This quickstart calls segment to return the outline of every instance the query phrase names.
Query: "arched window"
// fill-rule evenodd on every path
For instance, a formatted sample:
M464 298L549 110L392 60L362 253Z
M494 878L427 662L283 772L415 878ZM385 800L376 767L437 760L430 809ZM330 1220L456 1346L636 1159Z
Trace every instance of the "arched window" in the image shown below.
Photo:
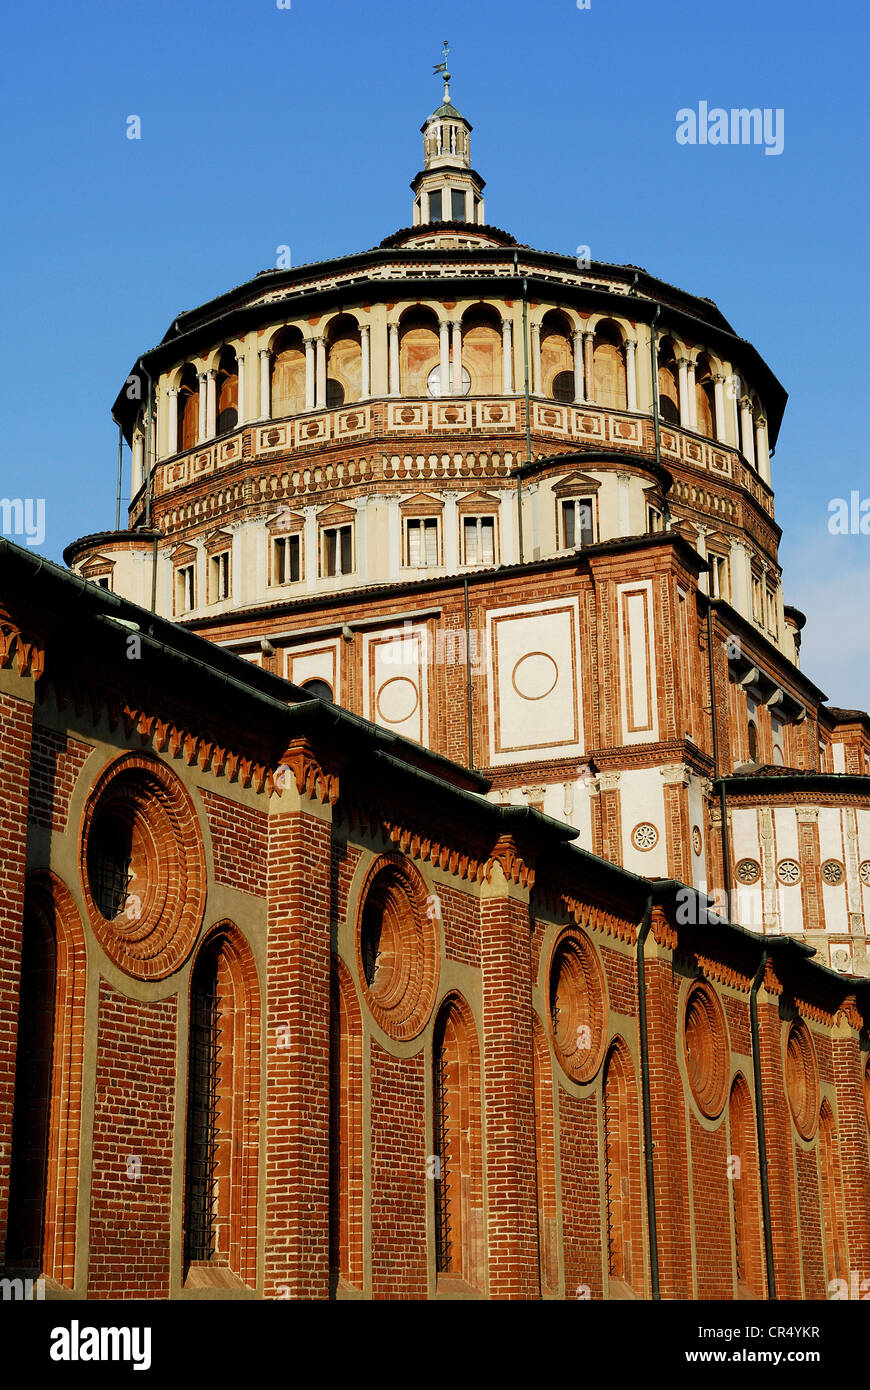
M556 1185L555 1123L551 1058L545 1035L536 1015L533 1020L533 1051L535 1096L536 1149L540 1276L542 1290L551 1293L559 1292L558 1229L558 1209Z
M361 1289L363 1281L363 1187L362 1120L363 1097L362 1052L363 1047L361 1013L350 973L337 956L333 963L331 987L330 1075L330 1266L334 1283Z
M322 679L316 678L311 678L303 682L300 688L304 690L310 695L326 701L334 702L334 693L332 688L328 682Z
M199 389L197 372L189 363L183 370L178 389L178 434L177 445L179 453L196 447L198 439L199 411Z
M849 1274L843 1214L843 1197L838 1143L833 1113L827 1099L821 1106L819 1122L819 1153L821 1168L822 1214L823 1218L825 1259L828 1283L834 1279L849 1279Z
M342 315L330 323L326 338L327 364L326 407L333 408L361 399L361 336L359 327L355 319L348 315Z
M74 1283L74 1275L84 1023L85 947L79 916L69 892L53 875L38 873L28 881L24 910L18 1010L19 1015L10 1168L9 1214L5 1261L7 1268L39 1272L70 1288Z
M464 316L462 326L462 351L464 368L469 372L471 394L478 395L502 394L502 341L500 317L494 309L486 305L476 305L469 309Z
M199 951L191 974L190 1001L184 1213L184 1273L189 1288L208 1284L207 1265L228 1267L243 1283L252 1286L256 1283L258 1135L260 1100L260 996L255 965L248 946L234 927L225 923L214 931Z
M426 396L429 392L427 382L430 372L440 366L440 344L438 319L434 312L426 309L412 309L402 315L399 331L400 365L400 394L407 396ZM436 394L446 394L442 388Z
M436 1269L439 1275L457 1276L472 1287L482 1287L484 1250L480 1077L479 1052L474 1022L466 1002L454 994L446 1001L436 1021L433 1040L434 1156L438 1159L435 1178Z
M731 1188L738 1297L763 1297L765 1288L761 1244L761 1218L759 1208L759 1175L753 1109L747 1084L743 1076L737 1076L732 1086L729 1101L729 1130L730 1138L729 1173Z
M610 1279L627 1287L630 1292L639 1292L643 1276L639 1132L633 1067L623 1045L618 1042L610 1051L605 1068L603 1094L605 1167L605 1189L608 1265Z
M659 414L662 421L676 425L680 423L678 375L672 342L667 338L660 345L658 352L658 380Z
M217 409L217 435L221 436L235 429L238 423L238 364L235 352L232 348L225 347L219 355L216 383Z
M595 389L594 400L601 405L613 409L627 409L626 369L623 353L623 339L614 323L604 321L597 324L594 335L593 368Z
M574 371L571 327L567 318L558 311L550 311L544 316L541 327L541 384L543 395L559 400L574 401Z
M701 355L696 365L695 384L697 431L710 438L715 437L715 390L709 360L705 355Z
M305 383L306 378L305 353L302 332L293 327L282 330L274 340L271 353L271 418L278 419L304 412L306 405Z
M749 719L747 726L749 762L758 762L758 731L757 726L754 720Z

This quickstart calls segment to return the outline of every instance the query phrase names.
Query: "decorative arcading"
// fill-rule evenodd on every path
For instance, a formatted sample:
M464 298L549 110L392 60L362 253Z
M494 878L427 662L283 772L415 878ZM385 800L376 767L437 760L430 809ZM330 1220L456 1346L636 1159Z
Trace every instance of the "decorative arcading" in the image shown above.
M752 977L721 961L700 955L695 956L696 964L703 977L709 981L717 981L741 992L748 993L752 983Z
M270 790L274 788L280 795L286 784L286 771L291 771L299 794L324 804L334 805L339 795L339 777L335 766L329 766L323 757L315 753L307 738L301 737L291 741L275 774L270 773L268 778Z
M776 972L769 957L765 962L764 987L767 993L778 997L782 995L784 991L784 987Z
M576 925L584 927L591 931L596 931L628 944L635 944L637 937L637 925L609 910L593 905L571 896L563 895L561 900L564 906L564 910L572 915Z
M484 874L486 881L490 881L495 866L499 865L507 880L523 887L531 888L534 884L535 873L533 868L525 862L520 855L512 836L506 834L499 837L485 865Z
M865 1019L858 1006L855 994L846 997L839 1006L836 1017L838 1024L842 1017L856 1032L860 1033L865 1028Z
M805 1019L820 1023L828 1027L833 1027L837 1013L833 1009L828 1010L795 996L794 1003L796 1008Z
M352 829L356 826L373 838L394 846L413 859L429 862L436 867L467 881L480 883L484 876L484 863L481 858L453 847L447 841L423 835L400 822L384 819L375 811L342 799L336 815Z
M665 913L661 908L653 908L651 915L651 929L654 939L659 946L669 949L673 952L677 950L678 936L675 927L669 922Z
M44 672L45 655L44 648L34 640L26 638L6 608L0 605L0 669L9 669L16 662L19 675L23 676L30 675L37 682Z

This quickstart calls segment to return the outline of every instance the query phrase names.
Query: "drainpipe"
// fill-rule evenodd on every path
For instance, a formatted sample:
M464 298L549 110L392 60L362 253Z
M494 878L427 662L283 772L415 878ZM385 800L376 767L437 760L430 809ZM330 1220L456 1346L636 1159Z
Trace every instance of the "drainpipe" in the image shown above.
M716 709L716 700L712 616L712 604L708 595L707 613L708 659L712 729L714 769L714 781L718 782L720 802L722 834L723 887L726 895L727 915L730 921L732 915L731 900L730 841L727 818L727 797L724 779L721 775L718 738L718 725Z
M649 895L637 942L637 969L639 1012L643 1121L646 1183L646 1195L652 1300L660 1301L659 1272L655 1196L651 1110L644 946L651 927L652 917L652 894Z
M469 596L468 578L466 574L463 578L465 615L466 655L466 687L468 742L468 764L470 769L474 771L474 747L473 714L470 636Z
M119 430L118 443L117 493L116 502L116 521L115 530L120 531L121 507L122 479L123 457L123 444L124 440L123 431L123 425L117 421Z
M776 1291L772 1236L765 1125L763 1103L758 1020L757 994L763 979L768 955L766 948L762 953L760 963L750 990L750 1019L757 1137L758 1149L768 1295L771 1300L776 1300Z

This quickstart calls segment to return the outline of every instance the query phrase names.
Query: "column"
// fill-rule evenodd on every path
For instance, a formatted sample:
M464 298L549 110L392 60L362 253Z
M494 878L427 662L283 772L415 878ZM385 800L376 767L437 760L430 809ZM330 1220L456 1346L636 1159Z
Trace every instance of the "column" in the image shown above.
M687 363L687 395L689 414L689 425L691 429L697 432L697 408L696 385L696 369L694 361L690 360Z
M745 617L751 618L751 561L747 546L741 541L731 541L730 569L731 573L731 604Z
M765 417L761 416L755 421L755 441L757 465L759 474L766 483L770 484L771 479L767 429L767 423Z
M725 377L717 373L714 377L715 435L718 442L726 442L727 436L725 427L724 383Z
M542 377L541 364L540 324L535 323L530 325L532 368L531 393L538 396L542 394L541 375Z
M628 472L617 471L618 493L618 520L619 529L617 533L620 536L628 536L632 534L630 516L630 488L633 476Z
M368 399L371 395L371 368L370 345L370 325L364 324L360 328L361 338L361 399Z
M324 336L320 335L315 338L316 377L315 388L315 408L319 410L326 408L326 382L327 378L326 347Z
M512 335L512 321L508 318L502 318L502 361L503 371L502 390L504 395L513 394L513 358Z
M690 419L688 399L688 387L687 376L688 360L681 356L678 360L679 381L678 379L679 401L680 425L684 428L690 428Z
M197 442L201 444L205 440L207 432L207 427L206 418L207 414L206 407L206 375L203 371L198 374L199 391L198 402L198 423Z
M696 547L697 552L703 559L707 560L706 534L708 528L702 525L696 525L697 536ZM711 590L710 576L709 572L703 572L699 577L699 587L703 593L709 594Z
M305 393L305 411L312 411L315 407L315 347L313 338L306 338L305 343L305 364L306 370Z
M427 189L421 193L421 223L428 223L430 219L429 194Z
M171 456L178 452L178 393L177 388L168 388L168 422L167 455Z
M740 414L739 401L742 394L742 382L738 375L732 374L729 388L731 393L732 407L732 418L733 442L736 448L740 450Z
M582 402L584 398L583 340L583 330L574 330L573 335L573 363L574 385L574 402Z
M471 189L467 189L465 195L465 219L468 224L473 223L474 219L473 193Z
M460 321L453 321L451 325L452 335L452 353L453 385L452 394L458 396L463 394L462 369L462 329Z
M210 440L215 437L217 430L216 372L212 369L207 373L206 392L206 424L207 436Z
M259 349L259 418L266 420L271 419L270 380L270 353L268 349Z
M594 334L588 330L583 333L584 381L584 400L591 403L595 399L594 376Z
M629 411L637 411L636 341L628 338L625 343L626 365L627 407Z
M399 330L398 324L392 323L388 324L389 343L389 395L394 396L400 395L400 379Z
M137 433L133 436L132 447L131 490L131 497L135 497L142 485L144 472L144 437L141 433Z
M440 360L439 364L440 396L445 397L449 394L450 374L450 322L442 319L439 323L439 344Z
M237 355L238 384L237 407L237 423L240 425L247 421L247 416L245 396L246 379L245 364L245 358L241 351Z
M754 430L751 403L748 397L743 397L740 402L740 422L741 428L740 433L741 449L745 459L751 467L755 467Z

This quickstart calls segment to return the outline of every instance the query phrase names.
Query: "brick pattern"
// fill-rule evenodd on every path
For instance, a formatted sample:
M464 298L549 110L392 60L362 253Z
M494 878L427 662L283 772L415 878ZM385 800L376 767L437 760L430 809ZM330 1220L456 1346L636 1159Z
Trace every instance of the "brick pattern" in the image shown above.
M794 1149L801 1242L801 1258L806 1299L825 1299L827 1295L822 1237L822 1222L820 1208L820 1178L816 1146L808 1149L795 1141Z
M727 1175L728 1144L725 1123L721 1122L713 1132L704 1129L694 1115L689 1115L691 1180L695 1226L696 1276L696 1299L729 1299L733 1297L733 1283L731 1245L731 1230L732 1222L729 1187L722 1175Z
M424 1090L425 1052L406 1059L393 1057L372 1040L370 1053L371 1075L371 1141L372 1145L371 1244L372 1295L376 1299L424 1299L427 1294L428 1259L426 1232L427 1177L426 1162L428 1153Z
M586 1297L597 1299L603 1298L602 1262L607 1263L602 1251L602 1186L603 1160L598 1139L601 1099L594 1095L579 1099L562 1092L559 1098L559 1147L562 1193L562 1245L564 1261L566 1299Z
M438 889L441 905L446 958L477 968L480 966L480 917L477 905L471 895L442 886Z
M213 847L215 880L261 898L264 891L268 819L266 812L257 810L212 792L202 791Z
M169 1256L171 1235L172 1159L174 1123L177 1004L175 996L149 1005L123 997L104 981L100 981L94 1113L93 1164L91 1194L88 1298L167 1298L169 1291Z
M30 821L35 825L62 833L67 825L70 800L81 770L93 747L65 733L36 724L33 733L32 760L30 770Z
M850 1267L866 1272L865 1277L870 1277L870 1119L862 1103L862 1078L867 1058L860 1050L858 1034L853 1032L850 1037L839 1039L833 1044L833 1062L837 1093L837 1142L844 1196L845 1225Z

